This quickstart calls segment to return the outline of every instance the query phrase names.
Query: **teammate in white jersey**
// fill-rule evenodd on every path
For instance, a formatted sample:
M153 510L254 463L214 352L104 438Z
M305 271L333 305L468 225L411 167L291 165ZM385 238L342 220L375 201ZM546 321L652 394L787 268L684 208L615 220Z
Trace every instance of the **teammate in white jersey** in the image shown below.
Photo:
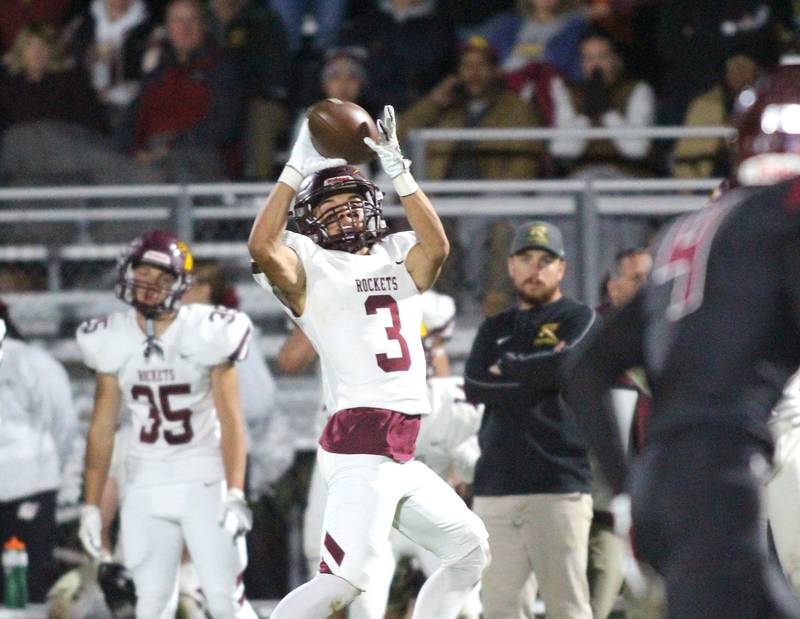
M187 246L165 231L152 231L135 240L120 259L116 295L134 308L81 324L76 334L85 364L96 372L95 402L87 444L84 507L81 514L80 538L89 555L98 558L101 547L100 502L110 463L119 405L131 409L133 438L125 456L125 489L121 509L121 533L125 564L133 576L137 595L136 618L157 619L171 602L184 542L193 558L213 619L248 619L257 617L245 599L240 577L246 564L243 536L251 526L251 515L243 496L246 449L238 396L238 380L234 363L246 355L252 325L245 314L207 305L180 305L180 299L190 283L193 260Z
M327 483L329 496L324 517L320 573L280 601L272 619L321 619L350 603L362 591L368 588L378 548L393 526L440 557L442 565L420 591L414 619L453 619L479 579L489 557L486 528L447 484L425 465L412 458L421 415L429 412L420 329L422 319L420 293L432 286L450 249L440 221L427 197L417 186L397 142L393 109L386 105L378 143L366 139L392 180L413 231L389 235L381 215L382 193L354 167L320 157L312 145L307 123L303 126L285 168L253 225L248 245L260 284L274 291L317 350L326 387L326 406L332 413L319 440L318 464ZM299 234L285 232L287 214L293 202Z
M800 595L800 489L800 370L789 379L784 389L782 397L776 406L769 424L776 444L773 459L773 473L766 485L765 496L766 513L772 533L774 543L782 569L795 594Z
M0 361L2 360L3 352L3 343L5 339L6 333L6 326L4 321L0 319Z

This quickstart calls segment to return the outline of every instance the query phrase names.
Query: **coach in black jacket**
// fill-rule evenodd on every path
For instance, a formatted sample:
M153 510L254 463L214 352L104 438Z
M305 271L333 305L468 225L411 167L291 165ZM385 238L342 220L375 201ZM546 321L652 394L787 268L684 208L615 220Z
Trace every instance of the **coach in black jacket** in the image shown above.
M591 619L587 573L588 538L592 516L592 504L589 487L590 469L583 437L560 395L560 367L564 357L587 339L587 335L597 326L598 318L590 307L562 296L560 286L566 267L561 231L550 223L533 221L520 226L515 233L507 265L519 298L517 307L487 319L480 327L465 369L465 388L469 401L486 404L479 439L482 454L476 465L473 510L483 519L489 531L492 563L483 575L482 598L486 618L516 617L520 593L533 570L550 619Z

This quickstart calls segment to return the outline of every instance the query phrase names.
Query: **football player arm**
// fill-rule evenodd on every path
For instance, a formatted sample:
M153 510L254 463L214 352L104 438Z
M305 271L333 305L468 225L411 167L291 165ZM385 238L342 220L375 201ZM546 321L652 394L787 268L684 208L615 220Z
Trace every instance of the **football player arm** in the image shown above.
M436 336L430 350L430 363L433 377L447 377L451 376L449 357L446 350L444 337Z
M120 398L119 384L116 375L101 373L97 372L93 413L88 434L86 451L84 489L86 504L99 507L107 478L113 450Z
M248 242L248 249L252 258L273 286L277 287L285 296L293 309L298 315L302 313L305 288L305 273L301 262L295 251L283 243L283 234L286 227L288 210L296 192L291 185L278 181L255 219Z
M292 309L299 315L303 310L305 290L305 274L300 260L294 251L283 243L283 234L285 230L288 213L297 190L304 178L321 169L346 163L343 159L328 159L321 156L313 147L307 119L302 124L288 161L255 221L252 228L248 242L248 249L251 256L272 284L282 292Z
M427 290L434 284L449 253L449 243L442 224L431 203L422 190L418 188L413 194L401 197L401 202L404 208L409 223L416 234L417 244L412 247L406 257L405 265L417 288L421 292Z
M317 357L316 351L311 343L300 328L295 327L284 342L278 354L276 361L277 367L282 374L292 375L300 373L313 363Z
M403 207L407 218L416 235L417 243L406 256L405 265L420 292L425 291L433 285L449 252L449 243L441 223L430 201L417 184L410 171L411 162L403 157L397 137L397 129L394 108L388 104L384 109L383 118L377 121L379 137L377 142L368 137L364 137L364 142L378 155L384 172L392 179L393 185Z
M244 485L246 462L246 438L239 397L239 387L237 371L233 363L224 363L213 367L211 371L211 379L212 393L221 429L221 448L223 461L228 488L234 488L243 491Z
M497 366L501 374L517 380L528 390L541 391L558 391L561 387L561 367L569 355L578 354L581 347L585 345L593 332L600 326L596 313L587 307L586 312L576 316L563 325L563 339L553 349L528 354L507 352L500 357Z
M641 296L637 295L632 302L613 315L603 328L588 343L583 351L569 359L565 372L565 384L564 397L574 412L589 446L597 458L605 475L615 494L621 493L624 489L628 471L627 459L621 442L619 428L610 400L610 389L626 369L643 364L643 322L641 310Z
M103 550L111 554L113 549L111 530L119 508L119 486L117 480L113 477L108 477L103 491L100 505L101 527L101 537Z

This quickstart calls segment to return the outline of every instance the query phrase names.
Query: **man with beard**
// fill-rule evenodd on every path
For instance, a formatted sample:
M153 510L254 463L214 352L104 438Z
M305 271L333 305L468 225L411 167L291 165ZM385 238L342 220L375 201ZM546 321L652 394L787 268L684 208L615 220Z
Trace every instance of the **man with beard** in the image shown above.
M517 617L520 593L533 571L551 619L591 619L587 573L588 540L592 516L589 464L583 438L560 395L559 369L565 357L581 346L599 323L592 308L561 295L560 285L566 268L561 230L546 222L526 222L515 231L507 267L519 299L516 307L487 319L480 327L465 368L465 389L468 400L486 405L479 436L481 455L476 465L473 509L486 523L493 562L483 575L482 599L486 618Z

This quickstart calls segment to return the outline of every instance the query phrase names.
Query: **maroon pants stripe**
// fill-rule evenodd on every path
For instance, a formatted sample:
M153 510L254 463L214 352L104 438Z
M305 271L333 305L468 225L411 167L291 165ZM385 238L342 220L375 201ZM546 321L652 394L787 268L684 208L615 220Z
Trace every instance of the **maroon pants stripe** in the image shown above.
M326 532L324 542L324 546L334 560L340 566L345 555L345 553L335 540L331 537L330 533Z

